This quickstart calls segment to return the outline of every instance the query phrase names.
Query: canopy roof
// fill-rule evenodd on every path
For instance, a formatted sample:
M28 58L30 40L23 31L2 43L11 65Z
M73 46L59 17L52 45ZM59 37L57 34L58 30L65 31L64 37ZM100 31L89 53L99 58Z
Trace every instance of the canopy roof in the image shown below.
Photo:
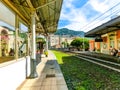
M118 30L120 29L120 16L119 16L115 18L110 20L110 21L107 22L91 30L86 33L85 34L86 37L93 37L100 36L107 33Z
M34 10L35 11L36 21L36 32L39 33L43 33L47 34L48 33L52 33L56 31L57 29L59 19L60 15L60 13L62 5L63 0L2 0L6 5L14 10L22 19L23 20L29 25L31 24L31 14Z

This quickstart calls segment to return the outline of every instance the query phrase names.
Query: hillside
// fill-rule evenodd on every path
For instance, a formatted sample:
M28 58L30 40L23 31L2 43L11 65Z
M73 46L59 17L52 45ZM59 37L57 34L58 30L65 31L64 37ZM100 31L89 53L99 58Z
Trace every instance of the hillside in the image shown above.
M83 37L84 36L84 32L82 31L78 31L70 30L66 28L61 28L63 29L58 29L55 33L55 35L67 35L76 36Z

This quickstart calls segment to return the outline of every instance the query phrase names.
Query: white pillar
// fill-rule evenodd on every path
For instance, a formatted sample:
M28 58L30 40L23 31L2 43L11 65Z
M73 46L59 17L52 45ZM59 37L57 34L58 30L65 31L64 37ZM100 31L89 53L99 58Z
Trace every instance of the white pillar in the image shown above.
M46 36L46 51L48 51L48 36Z
M48 36L45 36L46 40L45 52L46 57L48 57Z
M31 72L30 77L33 78L37 77L38 76L36 70L36 61L37 63L36 58L36 36L35 23L35 11L33 11L31 17L31 23L32 37L32 43L31 41L32 45L31 50L32 50L31 55Z
M31 27L32 31L32 54L31 58L34 59L36 59L36 39L35 26L35 13L33 11L32 18L32 23L31 21L32 29Z
M15 58L17 61L18 57L18 32L19 28L18 19L18 15L16 15L15 21L16 19L15 24L15 51L14 49L15 53Z
M0 33L0 47L1 47L1 32ZM2 52L1 54L2 50L1 48L0 49L0 57L2 56Z

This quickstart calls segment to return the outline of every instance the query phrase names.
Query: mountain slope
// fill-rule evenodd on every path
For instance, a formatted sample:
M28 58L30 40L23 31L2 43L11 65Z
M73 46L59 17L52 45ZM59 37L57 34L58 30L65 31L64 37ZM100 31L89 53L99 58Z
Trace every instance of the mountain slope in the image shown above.
M78 31L70 30L66 28L61 28L63 29L58 29L55 33L55 35L66 35L75 36L84 37L84 32L82 31Z

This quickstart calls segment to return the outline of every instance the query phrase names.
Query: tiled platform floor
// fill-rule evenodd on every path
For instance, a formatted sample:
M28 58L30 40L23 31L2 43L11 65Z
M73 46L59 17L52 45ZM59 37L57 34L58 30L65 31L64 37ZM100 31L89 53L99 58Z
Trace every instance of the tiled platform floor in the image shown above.
M54 55L50 50L49 53L48 57L42 57L42 59L40 63L39 65L38 63L37 69L38 77L33 79L27 79L16 89L19 90L68 90L67 86L62 73L58 64Z

